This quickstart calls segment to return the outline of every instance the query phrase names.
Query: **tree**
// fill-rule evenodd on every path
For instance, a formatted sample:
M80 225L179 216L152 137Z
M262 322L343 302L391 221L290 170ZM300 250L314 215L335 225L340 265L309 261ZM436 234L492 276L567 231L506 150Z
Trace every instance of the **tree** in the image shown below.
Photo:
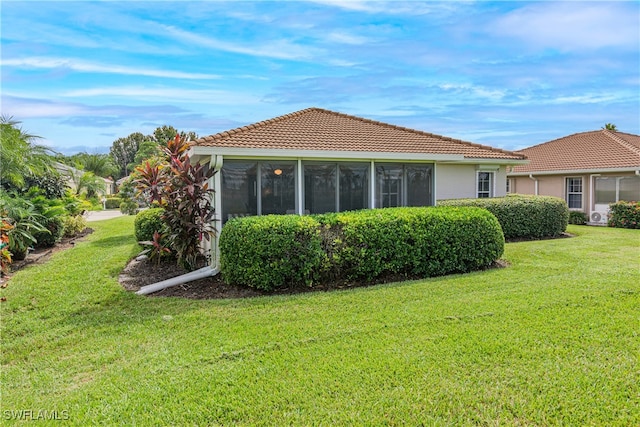
M615 124L611 123L606 123L604 127L601 128L604 129L614 132L618 131L617 130L617 128Z
M153 133L153 137L155 141L161 146L166 147L168 142L174 140L176 135L179 135L181 140L188 141L197 139L197 134L191 131L189 132L178 132L178 130L172 126L168 125L164 125L156 128Z
M136 154L139 148L140 144L149 138L139 132L135 132L124 138L120 138L113 142L113 144L110 150L110 156L112 157L113 161L119 168L119 177L126 176L130 170Z
M19 122L3 116L0 119L0 182L5 186L21 189L26 185L26 178L46 175L54 173L53 162L53 151L45 146L36 144L35 140L40 137L29 134L19 127Z
M86 172L91 172L97 176L103 177L105 178L112 177L118 174L119 168L113 161L112 157L107 154L89 154L84 152L74 155L69 158L73 163L69 165L83 170Z

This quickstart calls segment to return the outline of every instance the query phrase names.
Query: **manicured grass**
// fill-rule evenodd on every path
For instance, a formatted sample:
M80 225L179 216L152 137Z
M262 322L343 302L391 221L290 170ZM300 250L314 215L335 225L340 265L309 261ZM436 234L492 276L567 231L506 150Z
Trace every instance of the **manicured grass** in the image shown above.
M243 300L205 301L142 297L121 290L116 276L135 251L131 216L91 224L97 231L73 249L55 255L49 263L17 272L3 293L9 300L1 305L2 417L5 421L21 410L31 410L33 415L67 417L71 425L422 425L640 425L640 232L631 230L570 226L576 238L507 244L505 258L512 264L510 268L337 292L267 297Z

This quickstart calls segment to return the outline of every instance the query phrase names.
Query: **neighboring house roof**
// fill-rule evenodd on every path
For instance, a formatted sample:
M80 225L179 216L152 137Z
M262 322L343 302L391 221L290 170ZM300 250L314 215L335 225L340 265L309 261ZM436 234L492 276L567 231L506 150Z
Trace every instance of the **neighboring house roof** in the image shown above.
M224 148L272 150L286 150L336 152L389 153L450 155L455 155L465 159L496 159L521 162L527 158L522 154L411 129L318 108L310 108L235 129L200 138L195 141L196 146Z
M537 145L518 151L529 158L530 164L515 166L511 174L525 174L537 172L559 172L601 170L640 169L640 136L616 131L602 130L578 133Z

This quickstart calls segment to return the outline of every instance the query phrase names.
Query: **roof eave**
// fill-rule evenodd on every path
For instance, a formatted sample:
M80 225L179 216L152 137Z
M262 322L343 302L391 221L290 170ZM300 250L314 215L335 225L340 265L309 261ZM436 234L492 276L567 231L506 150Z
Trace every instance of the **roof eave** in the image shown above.
M606 168L577 169L554 170L538 171L509 172L507 174L508 177L513 177L535 175L539 176L542 175L560 175L591 174L604 173L627 172L635 172L640 170L640 165L636 166L630 167Z
M194 146L192 150L193 155L221 155L227 157L282 158L324 160L386 160L419 161L432 161L458 163L484 163L516 165L526 164L528 160L493 158L465 158L463 154L412 153L398 152L343 151L311 150L281 149L238 148L228 147Z

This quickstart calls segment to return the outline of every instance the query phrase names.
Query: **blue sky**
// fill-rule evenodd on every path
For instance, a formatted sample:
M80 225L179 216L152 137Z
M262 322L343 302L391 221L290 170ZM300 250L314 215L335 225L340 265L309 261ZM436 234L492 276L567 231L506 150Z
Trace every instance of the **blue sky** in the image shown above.
M466 1L430 2L309 1L251 2L142 1L138 2L2 1L1 5L2 114L21 121L24 129L43 138L42 142L67 155L78 151L107 152L113 141L137 131L147 134L165 124L203 136L310 107L318 107L502 148L515 150L578 132L598 129L610 121L621 131L640 134L640 2L504 2Z

